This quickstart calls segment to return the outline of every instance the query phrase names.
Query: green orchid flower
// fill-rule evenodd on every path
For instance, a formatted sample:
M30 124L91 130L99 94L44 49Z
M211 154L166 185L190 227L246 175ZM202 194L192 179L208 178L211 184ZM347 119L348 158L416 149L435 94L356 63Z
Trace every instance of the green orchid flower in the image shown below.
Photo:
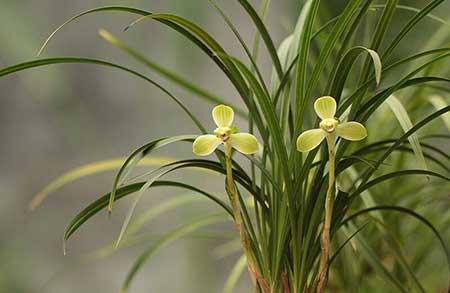
M193 144L193 152L200 156L207 156L214 152L219 145L224 144L228 156L232 148L244 154L253 154L257 152L259 148L259 145L256 137L249 133L237 133L237 129L232 125L234 118L234 112L231 107L224 105L218 105L213 109L212 114L213 119L217 127L214 131L214 134L200 135L202 136L197 137Z
M335 99L330 96L324 96L316 100L314 104L314 108L317 115L322 119L319 126L321 128L304 131L297 139L297 149L301 152L307 152L317 147L326 137L337 136L348 140L355 141L361 140L367 137L367 132L365 127L360 123L354 121L348 122L340 123L338 119L333 116L336 114L337 105Z

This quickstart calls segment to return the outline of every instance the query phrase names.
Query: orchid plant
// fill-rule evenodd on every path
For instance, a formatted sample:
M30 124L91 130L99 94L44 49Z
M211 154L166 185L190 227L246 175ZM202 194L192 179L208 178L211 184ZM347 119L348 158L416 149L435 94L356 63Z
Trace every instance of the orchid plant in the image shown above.
M156 251L173 241L224 219L231 219L237 228L242 249L234 252L241 255L224 286L224 293L231 293L244 267L248 267L254 293L306 293L331 291L348 292L436 292L448 286L450 255L442 230L448 228L448 168L450 161L448 154L425 139L449 139L442 124L430 123L448 114L450 108L441 98L448 93L448 60L450 49L439 36L447 34L448 26L431 13L445 1L430 0L420 9L398 4L398 0L386 0L380 5L371 0L348 0L338 14L322 24L331 1L309 0L304 3L294 30L277 47L264 21L271 1L263 0L260 14L248 0L236 0L257 28L253 52L229 16L214 0L209 0L213 8L232 32L246 55L246 61L233 57L206 29L183 17L167 13L154 13L136 8L117 6L102 7L80 13L53 32L41 49L41 54L60 29L85 15L103 12L121 12L138 16L126 29L148 21L155 21L182 35L217 66L233 86L229 90L237 93L244 107L240 107L149 59L104 29L100 30L100 37L176 85L202 99L205 103L217 105L211 113L217 128L209 135L202 122L183 101L161 83L144 74L113 62L98 59L71 57L43 58L0 69L0 76L44 65L64 63L85 63L122 70L155 86L180 107L201 135L185 135L153 139L135 150L126 160L112 166L120 167L111 191L82 210L69 224L64 236L65 242L96 214L109 206L111 212L114 202L137 192L126 218L116 247L138 235L145 217L134 220L135 208L144 192L160 186L189 190L217 205L223 213L205 215L168 232L161 240L149 243L149 247L135 262L123 285L123 292L128 291L137 273ZM162 180L162 176L190 168L225 177L225 197L181 180ZM429 40L424 48L417 47L412 55L406 56L398 48L424 18L436 22L436 37ZM169 161L159 159L155 152L169 144L191 142L193 152L201 157ZM57 179L34 198L30 208L35 208L50 193L60 186L80 177L80 172L74 172ZM273 67L270 77L258 64L258 45L261 39ZM437 206L424 217L418 212L424 191L430 191ZM423 233L424 226L438 239L423 246L409 236ZM395 30L394 15L401 12L413 14L399 30ZM158 165L157 169L131 176L140 163ZM239 132L233 124L235 114L248 123L247 132ZM429 258L439 263L443 269L433 273L423 268ZM410 175L425 176L426 180L403 184ZM83 175L104 171L105 166L91 167ZM318 128L305 131L317 124L313 109L320 119ZM184 204L181 199L170 207L179 208ZM429 103L429 95L438 96L433 105ZM157 213L159 207L151 207L151 211Z

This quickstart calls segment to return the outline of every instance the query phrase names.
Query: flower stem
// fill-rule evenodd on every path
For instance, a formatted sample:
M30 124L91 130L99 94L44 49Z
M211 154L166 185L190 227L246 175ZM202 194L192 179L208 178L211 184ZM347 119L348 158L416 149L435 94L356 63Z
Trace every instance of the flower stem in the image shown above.
M251 246L249 237L242 219L239 200L234 182L232 168L232 149L229 144L225 143L226 159L226 190L228 194L232 208L234 217L234 221L237 228L239 232L240 236L241 243L248 262L248 269L251 276L252 281L257 291L255 292L259 292L259 283L263 289L265 286L264 281L259 270L258 266L256 265Z
M327 136L328 156L328 167L329 171L328 174L329 180L327 192L325 202L325 216L321 238L321 256L319 268L318 283L317 289L316 293L320 293L324 292L328 279L329 260L331 241L330 233L333 209L335 189L335 134L330 134L332 135Z

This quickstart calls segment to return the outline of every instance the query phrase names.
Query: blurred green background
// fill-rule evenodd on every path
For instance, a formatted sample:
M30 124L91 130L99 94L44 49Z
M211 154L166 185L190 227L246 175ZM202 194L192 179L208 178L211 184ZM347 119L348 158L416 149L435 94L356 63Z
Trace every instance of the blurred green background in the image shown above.
M175 104L151 85L118 71L86 65L58 65L15 74L0 79L0 292L117 292L134 260L146 246L142 245L122 250L106 258L81 261L85 255L107 244L117 236L129 202L120 202L111 218L99 214L68 243L68 256L62 254L62 236L65 226L78 211L91 201L109 191L114 173L109 172L80 180L60 189L32 213L24 212L29 200L49 182L67 170L93 161L125 156L138 146L156 137L198 132ZM64 28L49 45L43 56L79 56L100 58L123 64L161 80L147 69L101 39L97 33L100 28L106 29L153 60L221 95L226 100L239 104L236 94L222 73L182 37L155 22L145 22L126 32L121 31L135 17L114 13L89 15ZM35 58L38 49L51 31L74 14L95 7L107 5L129 5L152 11L180 14L200 24L219 40L230 54L241 57L243 53L232 34L206 0L110 1L0 0L0 67ZM224 243L222 237L196 237L180 241L163 250L142 270L132 287L132 292L219 292L237 255L224 259L218 256L217 245ZM277 44L293 30L302 0L272 1L267 25ZM158 235L174 224L213 208L210 204L188 206L181 211L165 215L146 228L148 232ZM247 42L251 43L254 32L253 26L236 1L217 1L229 14ZM209 121L211 105L163 81L185 103L205 122ZM408 37L402 50L408 52L427 38L435 28L432 22L425 21L420 32L415 31ZM138 209L142 211L175 194L176 190L162 191L150 191ZM160 154L181 157L191 156L190 146L178 145ZM328 0L326 13L331 16L337 14L346 1ZM449 5L448 1L433 14L444 18L448 17ZM182 175L201 184L214 185L215 181L205 182L199 175L189 174ZM261 49L260 61L266 74L270 69L266 53ZM398 12L397 23L404 23L412 13ZM421 7L425 1L408 1L400 3ZM233 231L232 225L218 226L224 234ZM240 282L239 292L246 292L246 279ZM252 1L257 7L260 1Z

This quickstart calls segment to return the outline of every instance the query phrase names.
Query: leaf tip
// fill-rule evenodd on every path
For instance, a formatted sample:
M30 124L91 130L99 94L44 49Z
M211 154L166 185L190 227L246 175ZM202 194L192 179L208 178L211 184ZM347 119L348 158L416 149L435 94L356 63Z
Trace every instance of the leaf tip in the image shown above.
M111 34L106 30L104 29L99 29L98 32L100 36L105 37Z
M42 203L44 196L42 193L38 193L31 199L27 206L25 210L25 212L31 212L33 211Z
M63 247L63 255L66 256L67 254L66 239L64 236L62 247L63 245L62 249Z
M42 55L43 48L40 48L36 55L36 57L40 57L41 53Z
M378 87L380 84L381 80L381 76L376 76L376 86Z
M114 43L115 39L111 33L104 29L99 29L98 33L100 36L102 38L108 42L113 43Z
M147 17L146 16L142 16L131 23L124 28L123 31L127 31L128 30L137 23L143 19Z

